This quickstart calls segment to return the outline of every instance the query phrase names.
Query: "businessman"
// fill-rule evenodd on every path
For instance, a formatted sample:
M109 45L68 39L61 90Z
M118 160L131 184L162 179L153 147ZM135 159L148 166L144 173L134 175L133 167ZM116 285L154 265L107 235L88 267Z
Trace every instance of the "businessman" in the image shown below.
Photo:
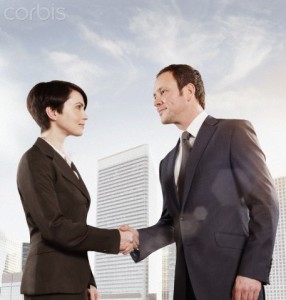
M135 262L139 262L158 249L175 242L177 251L174 290L174 300L251 300L264 299L263 285L268 283L275 237L278 220L278 204L272 178L266 166L264 154L261 150L252 125L246 120L216 119L205 112L205 92L200 73L189 65L171 65L158 72L154 87L154 103L163 124L175 124L181 132L181 136L177 144L160 163L160 179L163 197L163 209L161 217L156 225L133 232L139 234L140 248L131 254ZM122 230L130 229L127 225Z

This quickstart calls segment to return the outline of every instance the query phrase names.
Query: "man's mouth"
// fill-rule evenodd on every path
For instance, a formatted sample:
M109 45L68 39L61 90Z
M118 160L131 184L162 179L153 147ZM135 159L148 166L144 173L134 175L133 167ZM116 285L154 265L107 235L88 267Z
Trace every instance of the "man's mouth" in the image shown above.
M158 109L159 116L160 115L164 112L163 111L167 110L167 108L160 108L162 109Z

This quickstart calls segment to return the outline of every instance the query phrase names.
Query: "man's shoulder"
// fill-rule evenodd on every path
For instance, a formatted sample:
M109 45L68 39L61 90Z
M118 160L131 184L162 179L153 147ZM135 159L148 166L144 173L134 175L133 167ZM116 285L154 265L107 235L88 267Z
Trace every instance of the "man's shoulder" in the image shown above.
M245 119L228 118L227 118L212 118L216 120L217 120L217 124L220 125L238 125L248 123L250 123L250 121Z
M217 120L216 126L221 129L227 129L244 128L251 128L253 127L251 122L249 120L243 119L232 119L219 118L215 119Z

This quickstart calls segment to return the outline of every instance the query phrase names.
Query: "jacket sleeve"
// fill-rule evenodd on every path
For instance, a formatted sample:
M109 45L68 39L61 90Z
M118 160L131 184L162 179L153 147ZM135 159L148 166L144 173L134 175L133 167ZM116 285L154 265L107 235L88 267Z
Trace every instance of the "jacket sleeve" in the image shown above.
M242 256L238 272L239 275L256 279L264 283L268 283L276 232L278 221L278 201L272 178L266 166L264 155L261 150L256 135L252 126L248 121L238 121L234 127L231 142L231 162L235 178L239 191L249 210L249 236L246 242Z
M47 241L51 244L62 248L74 251L88 251L88 250L115 254L119 252L120 236L118 229L102 229L90 226L86 224L86 219L78 221L74 221L64 216L62 212L59 204L55 187L55 183L57 179L57 175L51 159L38 153L33 153L33 156L26 153L21 160L18 168L17 181L18 188L30 230L36 231L38 230L43 240ZM31 232L32 236L35 232Z
M144 259L157 250L170 244L174 242L174 230L173 221L167 210L165 198L163 194L163 208L161 216L158 222L154 225L150 227L144 228L138 230L139 234L139 245L140 243L139 249L141 250L136 250L130 254L131 256L136 263ZM160 165L160 175L161 173L161 163Z

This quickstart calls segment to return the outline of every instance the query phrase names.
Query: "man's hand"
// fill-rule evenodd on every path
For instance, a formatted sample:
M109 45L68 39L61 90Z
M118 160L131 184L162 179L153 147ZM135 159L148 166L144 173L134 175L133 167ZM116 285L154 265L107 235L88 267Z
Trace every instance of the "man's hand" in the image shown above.
M256 300L258 299L261 288L262 285L260 281L246 277L241 276L237 276L235 282L232 293L232 300Z
M98 291L96 287L92 285L91 284L89 289L88 287L88 299L91 300L99 300L99 295Z
M119 229L121 238L120 245L120 252L126 255L133 251L139 247L139 234L137 230L127 225L121 225Z

